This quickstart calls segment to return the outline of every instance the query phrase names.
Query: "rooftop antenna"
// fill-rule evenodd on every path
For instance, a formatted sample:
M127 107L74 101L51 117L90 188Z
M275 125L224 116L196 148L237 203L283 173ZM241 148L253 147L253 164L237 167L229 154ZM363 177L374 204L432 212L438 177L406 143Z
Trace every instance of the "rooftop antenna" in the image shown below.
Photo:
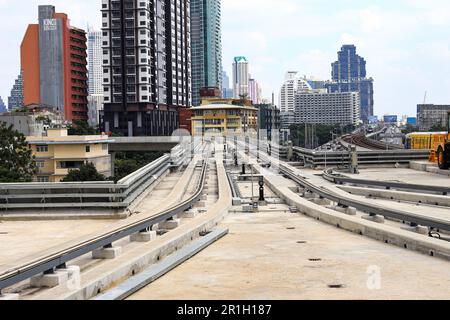
M423 104L425 105L426 104L427 96L427 91L425 91Z

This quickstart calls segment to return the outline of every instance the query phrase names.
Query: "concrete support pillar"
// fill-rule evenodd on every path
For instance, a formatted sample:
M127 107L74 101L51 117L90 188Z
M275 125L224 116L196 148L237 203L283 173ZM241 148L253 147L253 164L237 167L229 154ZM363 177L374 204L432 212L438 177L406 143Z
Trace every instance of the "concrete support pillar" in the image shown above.
M181 224L181 220L179 219L173 219L175 220L170 220L163 222L159 224L159 228L165 230L172 230L178 228Z
M362 219L375 222L378 223L383 223L385 222L385 218L383 216L379 215L375 215L371 214L373 215L366 215L362 216Z
M420 234L424 235L428 235L429 233L429 228L425 226L417 225L414 225L406 227L401 227L402 230L404 230Z
M317 198L313 198L312 201L312 202L318 205L324 206L328 206L331 205L331 201L327 199L323 198L319 198L321 197Z
M157 238L157 232L155 231L151 231L147 230L149 231L145 231L134 234L130 236L130 241L133 242L149 242Z
M39 275L31 278L30 282L30 286L39 288L43 287L48 288L52 288L61 285L65 283L69 280L69 273L66 271L55 271L51 273L44 273L43 275Z
M114 259L119 256L122 252L122 248L121 247L117 247L107 246L108 247L101 248L96 250L92 252L92 255L93 259L100 259L98 260L107 259Z
M287 158L288 161L292 161L293 157L293 143L292 141L288 141Z

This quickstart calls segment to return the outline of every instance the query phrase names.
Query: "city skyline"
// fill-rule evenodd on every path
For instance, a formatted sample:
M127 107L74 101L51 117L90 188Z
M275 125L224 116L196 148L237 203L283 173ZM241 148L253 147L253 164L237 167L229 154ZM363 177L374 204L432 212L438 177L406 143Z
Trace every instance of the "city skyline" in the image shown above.
M300 74L311 75L327 80L331 78L331 63L336 60L336 53L343 44L354 44L358 49L358 53L368 61L367 73L375 79L375 115L390 113L415 115L416 105L423 102L424 92L428 92L427 103L444 104L450 100L450 81L446 76L450 71L450 51L448 41L442 40L448 38L446 29L450 24L446 16L450 3L440 0L426 1L422 0L389 2L385 1L356 1L350 0L325 6L324 0L313 1L283 0L277 2L248 0L244 3L237 0L222 0L223 50L223 68L230 75L233 56L246 56L251 63L251 74L260 81L265 99L277 91L287 70L299 70ZM0 82L0 96L8 97L15 79L20 71L20 43L28 24L36 21L36 9L39 4L57 5L59 11L68 13L73 24L85 28L88 24L99 30L101 26L101 1L80 0L75 3L61 0L55 1L30 0L26 8L11 0L2 0L0 4L5 46L10 49L0 53L5 65ZM295 27L301 20L305 28Z

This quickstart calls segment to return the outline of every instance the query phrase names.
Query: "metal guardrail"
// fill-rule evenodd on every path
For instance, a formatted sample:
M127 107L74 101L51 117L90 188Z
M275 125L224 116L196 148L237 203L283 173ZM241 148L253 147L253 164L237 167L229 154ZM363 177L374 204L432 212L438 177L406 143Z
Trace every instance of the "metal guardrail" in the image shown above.
M112 181L100 182L58 183L17 183L0 184L0 210L31 209L46 209L69 208L85 209L89 208L116 209L122 209L126 208L143 192L163 175L168 170L174 166L178 167L185 164L189 157L187 157L187 150L181 146L177 146L172 151L171 155L167 154L144 167L132 173L116 183Z
M357 151L358 157L358 163L362 165L379 164L405 164L415 160L427 160L429 156L429 150L391 150L387 151L379 150L377 151ZM309 165L315 167L327 165L332 166L342 166L349 165L350 161L350 153L347 151L335 151L331 152L317 151L296 147L293 148L293 149L298 158L304 161L305 165Z
M386 189L393 189L414 191L435 193L442 195L446 195L450 194L450 187L446 187L426 185L411 184L394 182L379 181L360 179L355 179L344 176L339 174L335 174L333 169L329 169L323 172L323 178L327 180L336 184L348 184L365 186L369 186L382 187Z
M279 167L281 173L282 173L298 184L302 186L311 192L315 193L322 197L337 203L340 205L348 207L353 207L361 211L374 215L379 215L398 220L425 226L440 230L450 231L450 221L434 218L427 217L422 215L402 211L402 210L391 209L374 204L369 204L365 202L356 200L339 195L331 191L316 186L305 179L297 175L290 169L282 164Z
M143 219L86 241L75 245L69 248L50 254L7 271L0 275L0 291L13 285L45 272L53 271L56 268L63 266L68 262L100 248L112 245L112 243L139 232L148 230L154 225L167 220L187 210L200 200L205 185L208 163L207 159L203 161L201 176L194 195L174 206L149 218Z

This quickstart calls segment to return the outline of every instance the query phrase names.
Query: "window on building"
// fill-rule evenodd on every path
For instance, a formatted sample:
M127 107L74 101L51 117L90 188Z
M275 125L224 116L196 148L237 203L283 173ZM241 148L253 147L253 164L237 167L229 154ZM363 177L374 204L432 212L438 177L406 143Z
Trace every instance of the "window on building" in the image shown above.
M36 148L36 152L41 153L47 153L48 151L48 146L46 145L38 145Z
M86 153L90 153L91 151L91 147L90 146L86 146Z
M47 176L38 176L37 179L38 182L45 183L49 182L49 177Z
M61 169L79 169L84 162L82 161L61 161L56 165Z
M43 161L36 161L36 167L39 168L44 168L45 164L45 162Z

